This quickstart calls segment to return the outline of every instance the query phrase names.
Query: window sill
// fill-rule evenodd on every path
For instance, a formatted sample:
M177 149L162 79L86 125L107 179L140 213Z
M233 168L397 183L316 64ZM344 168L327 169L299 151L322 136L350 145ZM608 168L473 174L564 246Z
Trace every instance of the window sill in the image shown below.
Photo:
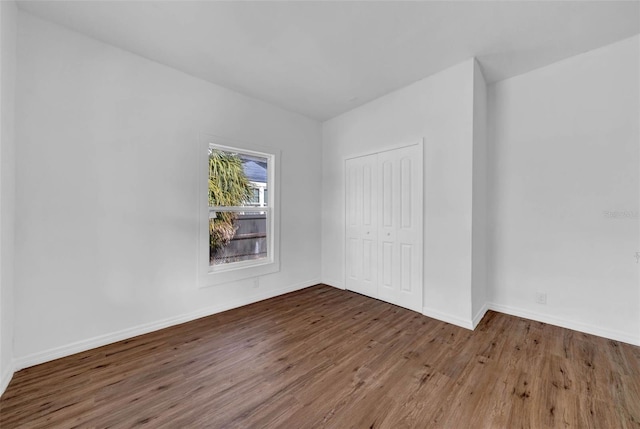
M254 263L250 265L240 264L236 266L222 269L210 269L207 274L201 288L211 287L255 277L261 276L278 272L280 270L279 263L272 261L266 261L263 263Z

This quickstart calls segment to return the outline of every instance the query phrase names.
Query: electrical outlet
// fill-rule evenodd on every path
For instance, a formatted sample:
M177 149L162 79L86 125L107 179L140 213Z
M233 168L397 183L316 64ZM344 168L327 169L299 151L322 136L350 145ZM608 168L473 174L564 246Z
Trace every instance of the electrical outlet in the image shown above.
M536 295L536 303L544 305L548 304L547 303L547 294L543 292L537 292Z
M259 277L255 277L253 281L253 288L259 288Z

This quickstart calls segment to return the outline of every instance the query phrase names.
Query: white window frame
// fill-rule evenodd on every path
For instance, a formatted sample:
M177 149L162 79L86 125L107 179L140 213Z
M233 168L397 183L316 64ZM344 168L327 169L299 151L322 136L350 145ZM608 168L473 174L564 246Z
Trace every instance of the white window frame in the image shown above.
M199 196L200 206L199 210L198 273L200 287L209 287L261 276L280 271L280 213L279 198L280 188L279 173L280 151L275 149L211 135L202 135L199 156L203 159L199 160ZM267 211L267 258L237 262L216 266L210 266L209 244L209 224L210 210L208 200L208 155L210 146L218 149L266 158L268 163L267 172L267 186L270 191L270 197L269 204L265 207L225 207L224 211Z

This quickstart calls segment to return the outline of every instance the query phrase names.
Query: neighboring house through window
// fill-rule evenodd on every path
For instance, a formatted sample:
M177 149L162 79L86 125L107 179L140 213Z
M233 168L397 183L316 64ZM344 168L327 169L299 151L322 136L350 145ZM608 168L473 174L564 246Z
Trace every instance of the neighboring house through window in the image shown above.
M243 170L251 185L252 189L252 196L250 202L251 206L266 207L268 202L267 199L268 188L267 183L268 179L267 174L267 164L268 164L264 158L251 158L240 155L242 159Z

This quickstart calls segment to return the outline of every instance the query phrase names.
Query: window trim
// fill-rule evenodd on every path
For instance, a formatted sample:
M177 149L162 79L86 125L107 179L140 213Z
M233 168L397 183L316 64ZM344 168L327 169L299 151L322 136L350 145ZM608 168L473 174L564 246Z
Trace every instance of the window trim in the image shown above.
M199 224L198 255L198 269L199 287L203 288L220 285L241 280L278 272L280 268L280 163L281 154L279 150L268 147L208 134L201 134L198 155L198 178ZM255 260L236 262L222 268L210 266L209 257L209 221L210 211L208 197L208 151L212 145L220 149L268 158L267 187L271 186L270 196L271 200L267 207L228 207L224 210L245 209L249 211L267 211L267 235L268 257Z

